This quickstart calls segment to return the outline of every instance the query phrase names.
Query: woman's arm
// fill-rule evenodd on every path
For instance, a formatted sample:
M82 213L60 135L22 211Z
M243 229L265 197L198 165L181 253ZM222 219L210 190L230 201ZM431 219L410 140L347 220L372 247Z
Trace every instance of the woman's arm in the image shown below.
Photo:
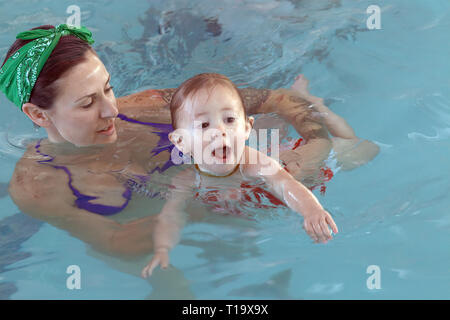
M171 88L167 89L150 89L139 92L129 95L117 98L118 106L120 111L130 108L145 108L154 109L163 108L168 109L172 96L176 89ZM168 120L170 121L170 117Z
M240 90L246 102L247 111L249 114L264 113L276 113L283 119L294 127L298 133L302 136L306 143L299 148L282 152L279 157L285 164L290 173L299 181L307 181L313 186L315 179L319 178L320 168L324 165L324 160L328 158L332 146L332 142L324 125L314 117L314 110L310 107L312 103L304 98L296 91L284 89L271 90L263 89L246 88Z
M327 129L319 122L314 118L313 111L310 107L312 103L304 98L298 93L292 90L286 89L269 90L265 89L246 88L240 90L245 102L246 110L249 115L263 113L276 113L295 128L307 142L312 139L325 139L330 140Z
M265 89L246 88L239 89L243 97L246 110L249 115L261 113L276 113L293 126L305 140L307 142L314 139L324 139L329 141L328 132L324 126L312 117L312 111L309 107L312 103L301 96L293 90L283 89L271 90ZM169 89L150 89L130 95L118 98L119 110L124 111L130 108L144 108L154 113L157 109L161 109L169 111L169 106L172 96L176 89L171 88ZM164 114L167 116L166 121L170 123L170 112Z
M296 179L301 180L317 176L324 161L329 155L332 144L325 126L314 118L313 109L309 108L311 102L305 99L296 91L285 89L270 90L266 89L245 88L239 89L243 97L246 110L248 115L262 113L276 113L295 128L306 142L302 147L282 153L280 157L286 164L288 169ZM171 123L169 105L175 89L160 89L158 90L147 90L123 97L118 98L119 110L126 113L130 116L139 119L153 119L165 123ZM303 169L300 175L300 165Z

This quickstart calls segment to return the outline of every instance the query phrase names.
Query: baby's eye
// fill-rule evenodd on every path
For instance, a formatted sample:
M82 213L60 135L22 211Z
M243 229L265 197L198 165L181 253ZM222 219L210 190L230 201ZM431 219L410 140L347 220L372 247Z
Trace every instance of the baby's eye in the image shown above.
M209 123L207 122L203 122L202 124L202 128L207 128L209 125Z
M233 123L235 120L235 118L233 117L227 117L227 122L229 123Z

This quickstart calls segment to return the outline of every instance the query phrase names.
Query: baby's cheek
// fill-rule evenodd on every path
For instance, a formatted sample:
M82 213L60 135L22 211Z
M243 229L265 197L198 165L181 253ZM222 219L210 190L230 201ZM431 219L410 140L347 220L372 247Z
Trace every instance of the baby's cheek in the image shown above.
M239 145L241 144L245 144L246 139L247 141L247 136L245 130L239 129L237 129L234 133L234 138L235 142Z
M192 135L191 144L191 150L203 150L210 142L206 140L204 136L200 134L194 134Z
M211 147L207 147L211 144L211 142L206 140L202 135L197 135L193 134L190 142L190 146L191 154L193 157L195 162L198 163L202 163L205 151L206 150Z

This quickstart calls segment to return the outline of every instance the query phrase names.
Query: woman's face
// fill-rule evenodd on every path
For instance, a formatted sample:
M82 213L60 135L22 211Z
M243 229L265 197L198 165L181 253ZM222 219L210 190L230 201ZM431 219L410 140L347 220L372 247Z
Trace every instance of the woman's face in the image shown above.
M51 142L69 142L78 146L85 146L112 143L116 141L117 135L114 122L118 114L117 102L109 82L110 76L105 67L98 57L89 50L86 54L86 60L70 70L54 83L58 88L58 94L51 109L45 110L50 123L46 128Z

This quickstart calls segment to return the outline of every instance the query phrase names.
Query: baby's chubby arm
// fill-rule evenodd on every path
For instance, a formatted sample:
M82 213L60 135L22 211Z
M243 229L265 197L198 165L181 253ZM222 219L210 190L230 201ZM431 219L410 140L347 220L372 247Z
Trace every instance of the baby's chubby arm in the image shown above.
M178 242L180 238L180 233L186 222L186 214L184 210L186 202L192 195L192 188L187 184L193 180L192 169L186 169L178 174L172 179L171 183L174 187L169 198L163 207L161 211L156 217L156 222L153 235L154 254L152 260L142 269L141 276L144 278L150 276L155 268L159 265L164 269L168 267L169 263L169 252Z
M275 193L293 210L301 214L304 218L303 226L308 235L316 241L325 243L332 238L328 227L329 225L334 234L338 233L338 229L330 214L323 208L312 192L301 183L295 179L285 170L281 167L279 163L270 157L250 147L246 147L246 158L250 155L254 158L247 158L244 167L243 175L255 178L262 178ZM258 159L257 164L250 164L256 161L250 162L249 159Z

